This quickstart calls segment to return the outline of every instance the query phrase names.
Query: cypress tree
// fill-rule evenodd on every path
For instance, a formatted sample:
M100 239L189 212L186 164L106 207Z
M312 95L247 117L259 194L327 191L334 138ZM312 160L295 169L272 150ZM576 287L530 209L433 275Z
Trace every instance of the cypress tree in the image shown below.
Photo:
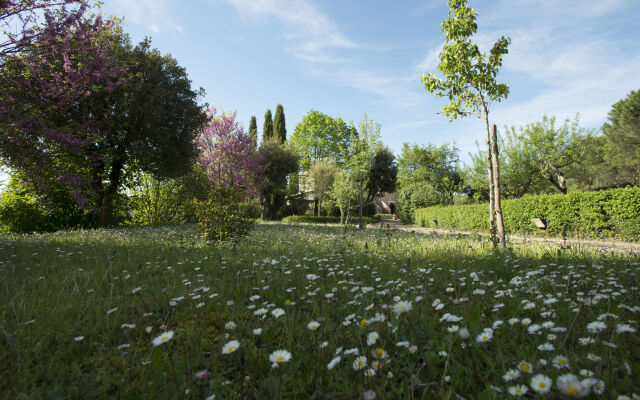
M249 127L249 132L248 130L249 135L253 140L255 146L257 147L257 139L258 135L257 130L257 125L256 118L255 116L251 116Z
M282 145L286 140L286 130L285 117L282 104L278 104L276 108L275 116L274 121L274 134Z
M265 114L265 118L263 128L263 132L262 143L266 143L272 136L273 138L273 123L272 114L270 109L268 109Z

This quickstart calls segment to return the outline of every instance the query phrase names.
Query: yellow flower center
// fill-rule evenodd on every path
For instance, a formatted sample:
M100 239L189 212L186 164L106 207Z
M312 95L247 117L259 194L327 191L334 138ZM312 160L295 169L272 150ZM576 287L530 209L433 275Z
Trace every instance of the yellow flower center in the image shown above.
M539 386L540 388L544 388L546 387L546 383L544 382L539 382Z
M228 350L230 352L231 352L236 348L234 346L230 346Z
M276 361L279 362L283 361L284 359L285 358L281 355L279 355L278 357L277 355Z
M382 348L378 348L377 351L377 356L380 357L383 355L384 350Z
M577 389L574 387L570 387L567 389L567 393L571 395L577 394Z
M362 319L360 325L362 326L366 326L368 323L366 319Z
M163 336L160 341L163 342L167 341L168 339L168 337L164 336Z
M523 371L527 371L529 370L529 366L527 364L523 364L521 367L521 368Z

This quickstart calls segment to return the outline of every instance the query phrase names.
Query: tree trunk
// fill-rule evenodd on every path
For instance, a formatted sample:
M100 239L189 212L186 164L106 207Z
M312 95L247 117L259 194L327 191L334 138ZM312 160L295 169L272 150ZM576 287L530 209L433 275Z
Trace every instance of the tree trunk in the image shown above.
M110 226L112 224L113 200L118 189L122 169L124 165L123 161L117 160L112 163L109 175L109 184L105 191L101 195L99 225L102 227Z
M266 218L267 210L267 201L266 197L262 197L261 217L260 215L260 217L263 222Z
M360 200L359 207L359 229L362 230L363 228L363 184L361 180L360 182L360 195L359 202Z
M495 248L497 243L496 236L495 213L495 203L494 205L495 196L493 170L491 137L488 122L488 118L485 110L484 118L486 127L487 137L487 165L489 184L489 227L491 240L494 248Z
M500 177L497 138L496 125L492 124L491 128L492 158L492 165L494 184L494 198L495 214L499 244L499 248L503 251L506 247L506 241L503 217L501 206L500 183Z

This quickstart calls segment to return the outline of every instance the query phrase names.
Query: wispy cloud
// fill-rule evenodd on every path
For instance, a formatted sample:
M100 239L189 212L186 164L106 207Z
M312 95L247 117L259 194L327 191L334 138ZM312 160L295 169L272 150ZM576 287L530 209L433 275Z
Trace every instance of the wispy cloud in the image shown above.
M168 10L166 0L115 0L116 6L120 14L130 21L143 26L152 32L157 33L165 31L170 31L182 33L184 28L175 22Z
M272 18L276 20L285 28L282 35L287 42L288 50L295 56L305 61L315 63L323 62L327 63L335 61L336 57L330 52L341 49L354 49L363 46L347 38L333 21L312 4L303 0L224 0L232 5L240 16L249 20L256 21L266 18Z

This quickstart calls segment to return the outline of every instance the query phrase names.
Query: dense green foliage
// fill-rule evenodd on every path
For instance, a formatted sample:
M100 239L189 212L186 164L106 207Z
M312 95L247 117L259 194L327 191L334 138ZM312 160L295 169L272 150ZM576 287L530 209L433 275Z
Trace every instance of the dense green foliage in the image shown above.
M309 170L314 161L321 161L330 158L334 158L339 168L347 166L350 156L349 152L352 142L358 135L355 127L347 125L341 118L335 119L318 111L310 110L296 126L294 132L289 141L300 156L301 169L305 172Z
M414 218L415 210L423 207L427 207L437 205L450 204L447 198L442 194L438 192L431 186L416 182L417 183L406 184L402 186L398 192L398 205L397 212L400 219L406 223L414 223Z
M510 233L529 234L537 234L540 230L533 225L532 218L541 218L549 221L547 233L553 236L567 235L596 238L616 238L640 241L640 187L591 192L570 192L566 195L544 195L526 196L519 199L507 200L503 203L505 223ZM415 210L415 223L421 226L434 226L433 220L437 221L437 228L486 232L488 228L488 222L486 218L487 204L476 204L457 206L437 206Z
M616 172L616 183L632 183L635 185L640 185L640 90L630 92L628 96L614 104L608 116L608 120L602 129L607 140L606 145L606 158L610 165Z
M324 216L302 215L293 215L283 218L282 221L284 223L298 223L321 224L341 224L341 217L333 216ZM366 224L372 224L380 221L381 218L374 216L364 216L362 221ZM358 218L352 218L347 222L353 224L358 224Z
M640 259L633 255L611 255L546 245L516 245L510 254L491 254L488 239L423 235L383 229L358 230L337 226L262 224L235 245L203 242L193 225L62 232L42 235L0 236L0 327L0 392L5 399L162 398L225 399L361 399L367 390L379 399L455 399L505 399L511 385L528 385L533 374L520 372L521 377L506 383L502 376L522 363L553 380L549 393L539 398L564 399L556 379L567 372L589 371L605 392L588 397L613 399L638 392L637 366L640 362L638 326ZM269 357L278 348L291 352L290 360L273 369ZM366 357L366 367L356 371L353 365L359 356ZM172 331L173 337L154 347L153 341ZM239 343L228 355L222 351L232 339ZM566 368L555 369L556 357L565 357ZM470 337L464 340L456 330L467 329ZM492 337L481 341L488 328ZM596 334L590 325L598 320Z
M273 129L273 120L272 113L270 109L268 109L265 113L263 126L263 130L262 143L266 143L269 139L273 137L274 134Z
M254 143L254 147L258 148L258 142L257 144L258 137L257 124L256 117L251 115L250 122L248 131L248 135L252 138Z
M277 104L276 109L273 125L274 125L274 136L278 139L279 143L283 144L287 141L287 136L285 116L282 104Z
M297 154L289 147L283 145L276 136L263 143L258 153L262 159L264 164L264 169L259 177L260 197L260 201L262 205L261 219L275 219L282 218L282 214L285 203L285 198L287 191L287 177L291 174L297 174L299 160Z
M199 228L202 232L204 239L210 241L233 241L245 236L249 233L255 222L257 212L254 204L246 199L243 188L229 186L215 185L210 191L206 200L194 200L195 213L197 218Z

